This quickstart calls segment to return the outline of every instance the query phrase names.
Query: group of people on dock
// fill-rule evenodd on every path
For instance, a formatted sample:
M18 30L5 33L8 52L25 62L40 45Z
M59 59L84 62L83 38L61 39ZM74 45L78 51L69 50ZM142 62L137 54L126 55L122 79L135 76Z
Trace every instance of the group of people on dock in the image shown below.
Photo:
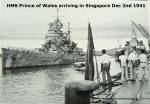
M121 75L121 79L122 81L131 80L136 80L136 78L141 81L142 80L144 79L147 80L149 79L148 70L148 58L146 52L147 51L143 48L139 48L133 47L127 52L124 52L127 50L122 50L121 52L121 56L119 56L119 58L121 65L122 70Z
M118 62L120 63L121 71L121 81L124 82L129 80L133 81L137 79L140 81L144 80L148 80L149 79L148 68L148 58L146 52L147 51L143 48L141 48L131 47L129 51L128 49L128 53L125 49L121 51L121 55L119 56L119 60ZM101 63L101 69L103 82L105 83L108 82L106 81L111 82L112 80L110 74L110 69L111 61L110 56L106 54L106 50L104 49L102 50ZM106 73L107 75L107 81L106 79Z

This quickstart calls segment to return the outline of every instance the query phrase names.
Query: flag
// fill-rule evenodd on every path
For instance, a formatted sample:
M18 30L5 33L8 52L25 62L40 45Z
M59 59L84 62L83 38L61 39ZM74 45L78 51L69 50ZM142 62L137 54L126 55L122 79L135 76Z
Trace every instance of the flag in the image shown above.
M94 80L94 68L93 55L94 45L93 40L91 27L89 22L88 27L88 41L87 48L86 59L85 74L85 80Z

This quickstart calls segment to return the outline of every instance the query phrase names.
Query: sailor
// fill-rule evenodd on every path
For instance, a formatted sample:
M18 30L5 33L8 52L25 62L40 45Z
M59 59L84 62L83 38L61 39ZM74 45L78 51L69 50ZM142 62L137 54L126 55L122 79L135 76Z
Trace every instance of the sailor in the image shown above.
M137 59L138 55L136 51L136 47L132 47L130 51L131 51L127 59L128 59L128 69L129 75L128 73L129 76L127 77L131 80L135 80L136 75L135 70L137 65L136 62L137 64Z
M129 54L129 45L127 44L125 44L124 49L124 54L128 56Z
M138 75L139 82L140 81L144 78L144 79L148 80L149 76L148 75L148 68L147 61L147 57L145 53L145 51L146 50L142 49L140 50L140 54L137 59L138 59L140 63L140 67Z
M127 64L126 59L127 61L127 55L125 55L125 50L122 50L121 52L121 56L120 54L119 58L121 61L121 79L122 81L126 81L127 79Z
M111 59L110 61L110 56L106 54L106 50L104 49L102 50L101 63L101 69L102 75L103 83L106 83L106 75L107 73L107 78L108 82L111 82L110 69Z
M145 47L142 40L140 42L140 49L145 50Z

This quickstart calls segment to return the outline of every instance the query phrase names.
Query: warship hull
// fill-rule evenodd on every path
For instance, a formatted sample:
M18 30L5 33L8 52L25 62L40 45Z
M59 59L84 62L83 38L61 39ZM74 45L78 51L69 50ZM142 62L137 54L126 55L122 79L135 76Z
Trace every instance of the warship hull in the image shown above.
M52 52L42 53L44 52L39 52L31 50L26 50L12 49L2 48L2 68L5 69L19 68L32 67L48 66L55 65L69 65L75 63L73 62L81 61L83 60L80 55L79 55L76 53L66 53Z

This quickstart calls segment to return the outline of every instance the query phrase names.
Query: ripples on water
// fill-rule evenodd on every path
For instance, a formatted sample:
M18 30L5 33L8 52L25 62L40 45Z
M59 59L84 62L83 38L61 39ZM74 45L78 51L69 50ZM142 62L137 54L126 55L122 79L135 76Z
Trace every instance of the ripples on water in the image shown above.
M70 65L71 66L56 66L37 68L29 68L16 70L7 72L8 73L4 75L0 74L0 104L63 104L64 102L64 93L65 83L72 80L83 80L84 78L84 73L76 71L72 68L74 67ZM115 63L111 63L115 66L112 66L112 68L111 73L114 74L119 71L116 66ZM99 63L99 59L98 57L98 61ZM1 63L0 65L1 67Z
M15 70L11 72L7 72L7 74L5 75L1 75L0 82L0 104L63 104L64 102L64 89L65 83L71 80L83 80L83 73L75 71L73 68L73 66L53 66L49 67L40 68L32 69L25 69Z

